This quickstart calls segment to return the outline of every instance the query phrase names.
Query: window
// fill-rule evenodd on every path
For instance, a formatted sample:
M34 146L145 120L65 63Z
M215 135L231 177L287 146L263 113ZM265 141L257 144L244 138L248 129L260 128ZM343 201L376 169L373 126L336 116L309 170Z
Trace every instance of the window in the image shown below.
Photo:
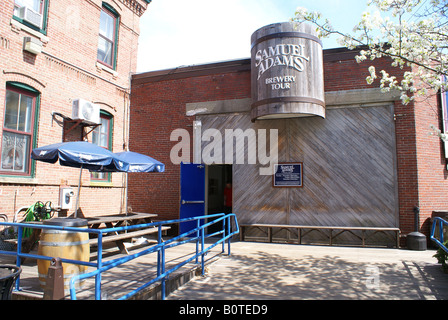
M47 9L48 5L48 0L14 0L14 19L31 28L45 34L46 32ZM26 11L24 7L28 8Z
M31 163L30 154L32 146L34 142L34 122L37 102L39 97L37 92L31 88L32 91L27 90L27 86L18 84L16 85L8 85L6 89L6 94L2 135L1 158L0 170L3 174L24 175L31 175Z
M104 111L101 111L100 120L101 125L95 128L92 134L92 143L100 146L108 150L112 150L112 134L113 120L112 115ZM96 181L111 182L111 173L102 173L92 172L91 175L91 179Z
M117 68L116 67L116 53L118 33L118 29L119 23L118 14L108 5L104 4L100 16L100 24L98 44L97 57L98 61L113 69Z

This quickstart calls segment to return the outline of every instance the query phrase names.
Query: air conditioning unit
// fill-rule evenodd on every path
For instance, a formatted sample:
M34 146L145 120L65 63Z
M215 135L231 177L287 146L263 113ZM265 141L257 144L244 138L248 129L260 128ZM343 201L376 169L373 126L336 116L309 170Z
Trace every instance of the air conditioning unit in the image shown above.
M99 106L91 102L81 99L74 99L72 105L72 119L81 119L87 122L95 124L100 124L100 113Z
M31 24L39 28L42 28L42 16L41 14L26 6L23 6L18 9L18 17Z

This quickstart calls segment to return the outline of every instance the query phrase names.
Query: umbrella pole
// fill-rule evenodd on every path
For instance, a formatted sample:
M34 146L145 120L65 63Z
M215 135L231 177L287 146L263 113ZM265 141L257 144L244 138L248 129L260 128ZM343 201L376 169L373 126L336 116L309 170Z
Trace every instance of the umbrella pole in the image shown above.
M81 182L82 172L83 168L81 164L81 168L80 170L78 186L77 197L76 203L75 218L77 218L79 205L79 200L81 184Z
M128 174L126 171L125 176L125 210L127 216L128 214Z

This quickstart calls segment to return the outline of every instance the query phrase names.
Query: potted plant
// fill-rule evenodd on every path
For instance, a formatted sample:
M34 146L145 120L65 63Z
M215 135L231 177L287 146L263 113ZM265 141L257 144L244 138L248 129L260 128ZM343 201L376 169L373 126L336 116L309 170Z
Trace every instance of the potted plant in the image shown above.
M448 273L448 253L444 250L442 248L438 248L438 249L435 255L433 255L438 261L438 263L441 263L443 272ZM443 245L446 247L448 244L448 240L443 243Z

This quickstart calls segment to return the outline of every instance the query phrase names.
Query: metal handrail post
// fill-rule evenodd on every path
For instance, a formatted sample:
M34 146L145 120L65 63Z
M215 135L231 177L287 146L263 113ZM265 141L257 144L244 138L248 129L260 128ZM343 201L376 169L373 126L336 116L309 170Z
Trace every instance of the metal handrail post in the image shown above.
M166 286L166 277L163 277L161 280L161 288L162 300L165 300L166 296L165 292ZM161 264L162 269L161 271L163 275L165 272L165 246L162 246L160 252L161 250L162 262L162 266Z
M205 255L204 250L204 228L202 228L201 231L201 263L202 275L203 277L205 273L204 266L205 268L205 263L204 259Z
M440 241L443 245L444 242L444 239L443 224L441 220L439 224L439 229Z
M197 226L198 230L196 232L196 256L195 263L198 264L199 260L198 262L199 256L199 245L200 237L199 239L200 235L199 233L200 231L199 232L200 224L200 219L197 219Z
M157 276L160 276L161 272L161 253L162 255L161 250L158 250L157 255ZM162 235L162 230L161 226L159 226L158 231L158 245L162 244L161 243Z
M222 251L220 252L224 253L225 251L225 245L226 229L226 219L224 219L222 220L223 228L223 236L222 247Z
M18 229L18 236L17 251L16 262L16 266L20 268L21 266L21 256L22 245L23 231L23 227L19 226ZM20 289L20 277L21 276L17 277L15 284L16 290L19 291Z
M102 244L102 240L103 234L99 232L98 237L98 242L97 261L97 270L101 268L102 266L102 255L103 251ZM95 276L95 299L97 300L101 300L101 272L97 272L99 273Z
M228 219L227 228L227 233L229 236L227 240L228 242L228 256L232 255L231 254L231 235L230 237L231 231L231 221L230 216L231 218L230 214L227 218Z

